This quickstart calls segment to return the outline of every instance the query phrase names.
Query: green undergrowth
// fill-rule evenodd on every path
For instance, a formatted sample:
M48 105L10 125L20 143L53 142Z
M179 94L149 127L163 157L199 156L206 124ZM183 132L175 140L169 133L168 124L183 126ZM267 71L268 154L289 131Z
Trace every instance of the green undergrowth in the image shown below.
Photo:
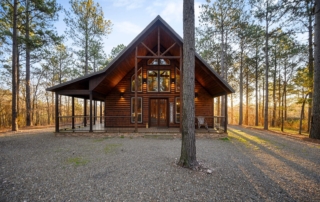
M81 166L85 165L90 161L86 159L81 157L71 157L73 158L69 158L65 161L69 164L71 164L75 166Z
M230 138L228 137L222 137L224 138L219 138L219 140L226 141L230 141Z
M119 147L123 145L121 144L109 144L105 146L104 150L106 154L109 153L113 152L115 150Z

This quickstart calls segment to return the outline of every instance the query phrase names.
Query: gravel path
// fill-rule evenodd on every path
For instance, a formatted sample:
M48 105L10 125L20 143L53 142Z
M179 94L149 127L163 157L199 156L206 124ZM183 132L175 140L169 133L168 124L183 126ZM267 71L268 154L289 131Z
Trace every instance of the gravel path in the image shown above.
M179 139L165 140L142 138L98 138L76 137L54 137L52 132L40 131L30 134L0 137L0 201L320 201L320 145L296 140L262 131L257 131L234 126L230 126L229 140L197 139L197 157L202 164L213 169L213 173L209 174L193 171L176 166L176 162L180 155L181 142Z

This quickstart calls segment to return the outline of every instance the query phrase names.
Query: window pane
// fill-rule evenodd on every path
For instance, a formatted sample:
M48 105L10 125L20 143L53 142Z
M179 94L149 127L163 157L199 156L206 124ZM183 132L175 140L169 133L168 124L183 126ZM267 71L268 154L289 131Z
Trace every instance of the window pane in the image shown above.
M168 59L160 59L160 65L170 65L170 60Z
M149 70L148 73L148 85L147 83L148 91L151 92L157 92L158 90L158 71Z
M142 123L142 98L140 97L138 97L137 116L138 114L138 123ZM131 99L131 122L134 123L135 123L135 99L133 96Z
M147 63L147 65L158 65L158 59L149 59Z
M140 68L137 73L138 77L138 92L141 92L142 90L142 68ZM135 74L133 74L133 76L131 78L131 91L134 92L135 90Z
M168 70L163 70L158 72L160 72L160 92L169 92L170 90L170 71Z
M176 92L180 92L180 71L177 67L176 69L176 83L175 81L176 87Z
M180 98L178 97L176 97L176 123L180 123Z

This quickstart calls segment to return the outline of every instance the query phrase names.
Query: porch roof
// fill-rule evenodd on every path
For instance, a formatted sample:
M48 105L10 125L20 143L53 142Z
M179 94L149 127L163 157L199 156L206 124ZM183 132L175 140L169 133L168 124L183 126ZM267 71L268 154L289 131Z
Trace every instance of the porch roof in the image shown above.
M67 95L82 98L89 98L90 92L92 92L93 98L95 100L104 100L105 96L121 81L124 76L130 72L135 65L135 50L138 46L138 56L143 56L152 55L151 51L158 47L157 46L160 37L161 50L168 50L164 56L176 56L180 56L180 46L182 50L183 40L159 15L126 47L126 48L103 69L99 71L74 79L52 87L48 88L47 91L57 92L61 95ZM231 86L203 59L196 52L195 57L195 78L208 92L213 98L221 95L233 93L235 92ZM173 59L179 61L179 57ZM142 58L138 58L138 64L141 59Z

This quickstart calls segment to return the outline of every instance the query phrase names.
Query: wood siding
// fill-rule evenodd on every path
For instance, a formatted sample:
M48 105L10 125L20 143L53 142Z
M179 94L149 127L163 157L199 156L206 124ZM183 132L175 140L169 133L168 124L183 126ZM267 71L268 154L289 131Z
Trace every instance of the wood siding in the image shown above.
M134 92L131 92L131 77L134 73L134 66L132 69L110 92L106 97L105 102L105 114L106 118L105 123L106 127L134 127L134 123L131 123L130 117L131 111L131 98L134 97ZM164 98L168 99L168 127L179 127L180 123L175 123L175 98L180 96L180 92L176 92L176 84L170 84L170 92L147 92L147 84L142 84L142 92L138 92L138 97L142 97L142 123L138 123L138 127L146 127L146 124L150 125L149 116L150 98ZM198 94L198 96L195 100L195 112L196 116L213 116L213 99L207 91L196 80L195 86L195 90ZM175 60L171 60L171 64L167 66L154 66L146 65L147 60L141 60L138 66L138 69L142 67L142 77L145 78L147 77L147 70L170 70L170 77L175 79L175 68L180 66ZM174 103L174 108L173 123L170 123L170 103ZM123 93L123 98L120 97L120 93ZM213 124L208 123L210 127Z

